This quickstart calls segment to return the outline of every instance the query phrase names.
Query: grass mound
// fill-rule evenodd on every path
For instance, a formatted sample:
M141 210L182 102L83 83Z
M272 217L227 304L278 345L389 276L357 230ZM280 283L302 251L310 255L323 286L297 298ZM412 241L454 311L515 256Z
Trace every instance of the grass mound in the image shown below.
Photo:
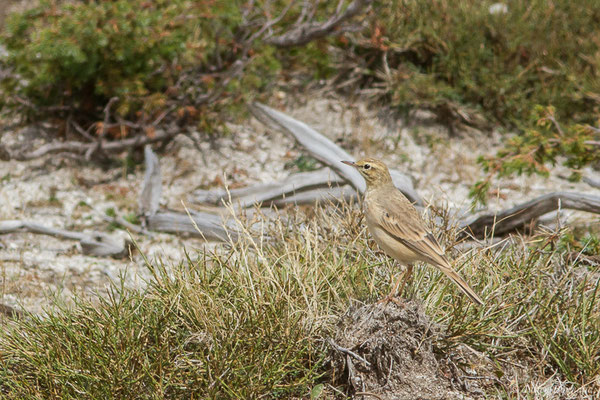
M353 307L341 318L336 330L335 344L341 348L352 349L357 355L353 356L341 351L333 353L331 365L333 378L340 383L348 382L354 395L363 392L376 392L379 399L383 400L420 398L434 400L467 397L472 390L466 390L458 384L457 376L444 369L447 360L438 360L434 351L434 345L439 335L439 329L427 316L418 302L406 301L397 306L394 302Z
M356 207L317 210L315 217L295 216L277 221L269 230L269 241L247 238L226 250L189 256L181 264L170 266L148 262L154 277L146 289L138 290L117 286L96 302L78 298L73 306L56 306L45 317L31 316L6 324L0 335L0 391L7 398L306 398L318 387L323 397L348 388L334 388L325 362L329 349L325 338L335 337L335 323L353 301L372 302L389 290L389 277L397 268L386 256L373 251ZM432 345L442 355L464 344L483 353L497 366L489 392L508 396L531 393L552 376L580 393L591 389L600 364L600 308L598 301L600 266L587 264L559 242L562 235L544 233L528 241L504 241L501 245L467 252L454 264L488 303L478 310L432 267L419 267L406 295L421 300L428 315L442 327L442 334ZM453 238L452 229L444 237Z

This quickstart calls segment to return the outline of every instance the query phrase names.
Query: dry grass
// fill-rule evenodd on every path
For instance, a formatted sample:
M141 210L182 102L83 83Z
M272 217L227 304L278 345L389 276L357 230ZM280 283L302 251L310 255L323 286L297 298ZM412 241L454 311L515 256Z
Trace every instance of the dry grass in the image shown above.
M372 302L389 290L390 276L398 267L374 248L365 231L358 206L349 205L317 209L313 216L294 215L274 221L268 226L246 220L243 224L263 234L248 237L220 252L191 254L178 265L165 265L158 261L147 261L154 278L145 290L133 290L117 284L108 296L94 302L78 298L74 306L58 305L44 317L32 316L5 325L0 337L0 392L7 398L309 398L312 389L329 383L324 361L328 349L323 339L330 336L336 320L352 302ZM543 232L529 238L514 237L495 246L473 249L457 257L456 266L488 303L478 310L432 267L419 268L405 295L422 300L429 315L443 326L446 332L436 345L440 352L447 352L462 343L482 352L496 364L497 385L490 387L489 396L539 398L548 382L556 382L549 392L583 397L598 389L594 380L600 371L599 266L562 258L570 250L561 244L562 232ZM442 236L452 242L456 230L449 227Z

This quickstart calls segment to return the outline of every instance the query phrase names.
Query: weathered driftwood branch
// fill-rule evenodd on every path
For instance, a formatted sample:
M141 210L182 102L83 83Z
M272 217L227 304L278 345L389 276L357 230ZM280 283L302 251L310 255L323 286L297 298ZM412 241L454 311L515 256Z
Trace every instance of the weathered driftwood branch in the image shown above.
M321 203L326 202L338 203L345 200L347 202L353 199L357 200L357 192L349 185L345 185L343 186L336 186L329 188L317 188L293 194L287 197L273 200L272 204L279 207L289 204L300 205L313 205L317 202Z
M358 192L363 193L366 187L363 179L357 170L340 162L343 160L353 160L352 156L323 135L306 124L278 111L259 103L255 103L250 108L254 115L263 123L270 126L276 126L293 137L301 145L314 157L332 169L340 176L349 182ZM395 184L410 200L418 205L423 205L422 199L416 192L409 177L395 170L390 170L391 174Z
M116 258L126 257L129 251L126 241L117 240L103 233L98 232L86 233L76 232L53 228L44 226L35 222L15 220L0 221L0 234L4 234L18 232L28 232L53 236L62 239L74 240L79 241L83 254L104 257L108 256Z
M461 227L464 231L464 235L471 235L477 238L483 238L493 233L496 237L521 228L533 220L551 211L559 209L570 209L595 213L600 213L600 196L595 196L586 194L567 192L554 192L539 197L525 203L516 206L510 209L496 213L489 213L475 217L463 223Z
M345 30L342 24L348 20L360 14L373 0L353 0L343 12L342 9L343 0L340 0L335 14L326 21L321 23L317 22L309 21L300 22L294 26L287 32L278 36L268 38L265 42L280 47L303 46L313 40L324 37L336 30Z
M242 188L232 189L229 192L224 189L206 190L197 190L191 195L191 200L196 203L206 203L216 205L221 205L226 202L231 198L232 203L241 207L248 207L258 203L264 206L268 206L277 201L289 199L292 196L309 191L314 194L318 193L313 189L326 189L333 188L340 185L345 185L345 181L329 168L325 168L319 170L299 173L291 175L284 180L270 183L264 183Z
M149 230L171 233L184 234L203 238L207 240L231 241L237 241L239 236L237 226L224 220L221 216L204 212L195 212L191 215L192 219L187 214L170 211L160 211L155 214L147 217L147 226Z
M278 111L259 103L255 103L251 109L253 113L259 120L267 125L274 125L284 132L289 134L314 157L330 167L339 175L345 179L361 193L365 191L365 183L360 174L353 168L345 165L340 162L343 160L350 160L354 158L351 155L324 136L306 124Z
M271 184L260 184L255 186L242 189L248 189L249 194L238 197L234 190L242 190L240 189L235 189L230 192L231 196L231 201L234 206L245 208L258 204L262 207L283 206L290 204L299 205L303 205L314 204L318 202L330 202L337 203L341 201L349 201L357 198L357 193L351 186L347 184L340 186L337 185L316 187L306 190L294 191L282 194L274 190L273 196L261 196L260 189ZM230 200L226 190L221 189L211 190L198 190L189 198L193 203L219 205Z
M144 147L145 163L145 172L139 199L139 214L144 218L154 215L158 211L160 199L162 191L162 184L160 166L158 158L153 152L149 144Z
M226 221L219 215L193 211L189 214L171 211L159 211L162 181L159 160L148 144L144 149L145 159L145 173L139 200L139 213L143 218L142 233L146 228L151 231L155 231L179 234L186 234L203 238L207 240L234 241L238 240L238 230L235 225Z

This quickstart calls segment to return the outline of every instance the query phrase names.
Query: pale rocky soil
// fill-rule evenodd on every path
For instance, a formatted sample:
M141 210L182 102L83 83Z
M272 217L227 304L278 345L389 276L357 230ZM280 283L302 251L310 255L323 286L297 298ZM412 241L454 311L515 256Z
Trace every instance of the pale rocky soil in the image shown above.
M408 127L399 120L385 121L363 103L346 104L342 99L318 98L304 102L282 99L274 106L309 124L359 157L366 155L378 157L413 177L416 189L428 201L436 205L446 206L460 214L471 204L468 198L469 186L483 174L476 162L477 155L494 151L500 141L497 134L488 135L477 132L466 132L450 138L446 129L435 125ZM143 176L142 165L134 173L122 178L119 170L104 171L96 166L82 166L71 160L48 157L28 162L1 162L0 167L0 219L32 220L62 229L107 231L109 224L102 218L107 208L114 208L122 215L136 212L138 194ZM0 236L1 303L40 313L53 295L68 299L73 292L94 293L103 289L124 274L128 285L143 285L149 274L138 252L128 259L118 260L82 256L73 242L27 233L16 233ZM223 185L240 186L280 179L296 171L284 166L301 154L301 150L285 135L267 129L251 118L238 125L230 125L231 135L218 140L216 149L203 142L201 154L186 137L180 136L160 157L163 182L163 206L183 211L183 203L193 208L186 197L196 188L218 187ZM537 177L519 177L499 181L499 196L490 201L490 208L501 209L551 191L568 190L599 193L584 183L573 184L556 176L567 174L560 171L547 180ZM216 246L199 240L166 234L158 234L151 238L134 235L141 250L149 259L175 263L183 260L183 249L193 252ZM0 139L7 144L36 140L30 128L6 133ZM590 224L600 221L599 217L587 214L567 213L567 221ZM129 237L125 231L115 231L114 235Z

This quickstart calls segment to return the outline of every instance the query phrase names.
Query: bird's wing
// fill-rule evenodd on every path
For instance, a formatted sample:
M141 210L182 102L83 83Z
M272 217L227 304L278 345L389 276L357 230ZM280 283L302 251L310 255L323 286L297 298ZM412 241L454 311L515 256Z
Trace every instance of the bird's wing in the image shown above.
M378 213L380 217L378 223L387 233L422 257L423 261L436 265L449 266L449 262L444 255L444 252L434 236L425 229L422 219L414 207L406 200L405 202L395 196L391 196L386 202L391 205Z
M391 236L420 256L422 260L427 262L437 267L447 276L458 285L461 290L466 294L477 304L482 305L483 301L475 292L452 268L441 247L435 237L425 229L422 219L416 210L406 199L395 196L391 196L387 199L387 203L391 205L379 213L380 217L379 225Z

